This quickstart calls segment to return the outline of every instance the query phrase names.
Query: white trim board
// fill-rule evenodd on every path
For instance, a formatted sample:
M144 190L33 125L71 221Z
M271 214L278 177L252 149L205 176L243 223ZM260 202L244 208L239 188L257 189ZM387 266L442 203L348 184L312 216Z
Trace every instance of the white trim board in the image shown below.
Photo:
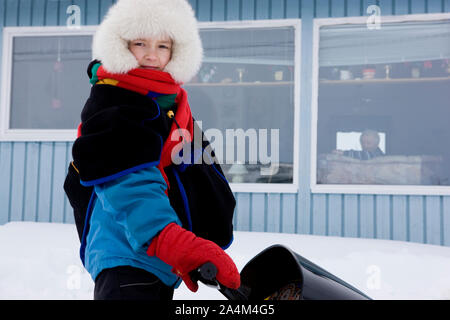
M361 17L327 18L318 18L313 20L313 45L312 68L312 90L311 113L311 149L310 154L311 158L310 175L310 187L312 193L351 194L366 194L417 195L450 195L450 186L398 185L367 185L329 184L317 184L317 132L318 110L318 95L319 53L320 27L331 25L354 24L366 24L368 16ZM380 16L381 20L381 29L383 23L412 22L445 20L450 19L450 13L438 13L436 14L419 14L392 16Z
M292 193L297 194L298 190L297 185L293 184L288 184L282 183L284 184L270 183L229 183L230 187L233 192L242 193Z

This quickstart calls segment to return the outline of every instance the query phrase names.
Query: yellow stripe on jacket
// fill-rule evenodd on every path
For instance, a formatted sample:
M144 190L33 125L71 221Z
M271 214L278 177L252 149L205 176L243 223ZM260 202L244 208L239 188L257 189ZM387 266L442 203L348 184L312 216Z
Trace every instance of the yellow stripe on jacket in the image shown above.
M101 79L103 80L99 80L96 84L107 84L116 86L119 81L118 80L110 79Z

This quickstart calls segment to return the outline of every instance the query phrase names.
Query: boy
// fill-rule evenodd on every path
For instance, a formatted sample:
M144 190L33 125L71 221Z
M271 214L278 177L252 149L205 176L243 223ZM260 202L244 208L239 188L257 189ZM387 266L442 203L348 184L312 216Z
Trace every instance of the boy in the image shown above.
M191 134L182 138L182 142L190 145L194 155L209 146L206 140L200 146L193 143L194 124L185 91L179 86L195 75L201 65L202 49L193 11L186 0L119 0L109 11L94 36L93 47L94 61L88 66L88 74L93 85L90 96L83 109L77 138L73 147L73 157L64 187L73 208L81 242L80 255L84 265L95 281L94 299L142 299L165 300L172 299L174 288L178 287L181 278L190 290L195 292L199 286L190 279L189 273L207 262L212 262L218 269L217 280L227 287L239 288L240 277L234 262L223 250L232 242L232 218L235 200L221 169L217 164L193 164L190 160L176 166L171 159L180 155L180 140L171 138L179 128ZM192 160L187 154L183 159Z

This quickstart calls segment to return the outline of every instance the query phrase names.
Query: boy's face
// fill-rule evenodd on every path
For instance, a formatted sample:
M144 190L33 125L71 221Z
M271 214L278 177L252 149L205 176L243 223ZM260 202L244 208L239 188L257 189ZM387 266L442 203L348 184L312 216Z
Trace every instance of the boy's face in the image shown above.
M129 42L129 49L138 61L140 68L158 70L163 71L166 66L171 59L172 47L173 44L171 38L164 36L157 38L149 38L137 39Z

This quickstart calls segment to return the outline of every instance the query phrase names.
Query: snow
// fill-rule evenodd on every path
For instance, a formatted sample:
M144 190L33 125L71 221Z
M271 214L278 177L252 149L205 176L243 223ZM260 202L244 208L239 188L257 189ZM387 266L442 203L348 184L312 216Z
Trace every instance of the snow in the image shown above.
M246 232L235 232L233 245L226 251L235 261L240 271L253 256L273 244L282 244L356 287L374 299L450 299L450 247L446 247L396 241L331 237L304 235ZM92 299L94 285L88 273L83 269L78 254L79 242L74 225L68 224L24 222L11 222L0 226L0 299ZM225 299L218 291L201 285L198 293L191 293L183 284L175 291L174 300L220 300Z

